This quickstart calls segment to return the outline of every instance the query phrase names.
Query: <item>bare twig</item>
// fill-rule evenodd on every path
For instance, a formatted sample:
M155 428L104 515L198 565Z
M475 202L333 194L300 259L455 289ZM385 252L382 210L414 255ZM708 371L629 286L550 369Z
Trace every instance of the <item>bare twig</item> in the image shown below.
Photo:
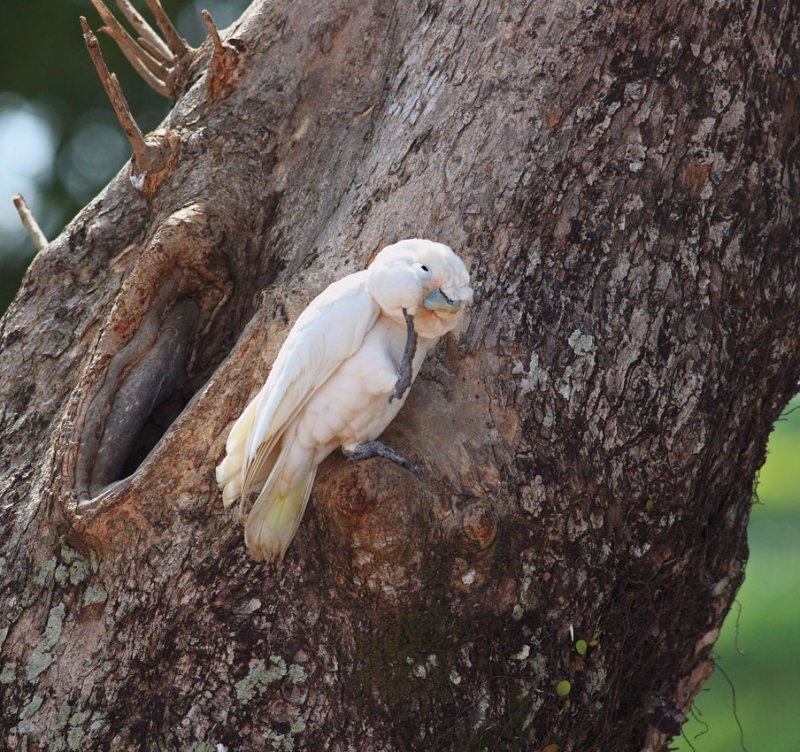
M31 239L37 251L44 249L48 244L46 237L36 221L24 198L21 194L17 193L13 198L13 203L16 208L23 226Z
M180 58L191 51L191 49L184 39L180 36L161 5L160 0L145 0L148 6L153 14L160 29L169 47L174 54Z
M133 6L128 0L116 0L117 5L136 31L142 36L138 41L141 45L157 58L161 59L165 63L173 63L175 57L169 48L162 40L149 24Z
M116 75L110 73L102 56L98 40L90 28L85 17L80 16L80 20L87 49L97 70L99 76L123 129L131 144L134 155L134 160L140 170L145 170L148 163L148 148L143 135L131 113L129 106L123 94Z
M224 49L217 29L210 14L207 10L202 9L201 14L208 30L209 36L214 44L215 55L220 55L224 53Z
M102 0L91 0L106 26L100 28L100 31L105 33L115 40L126 58L147 84L158 93L169 98L170 93L165 83L168 73L164 65L141 47L136 42L108 9Z
M130 0L115 0L120 12L119 19L109 10L110 0L91 0L94 6L105 24L98 30L108 35L116 42L127 59L147 84L159 94L173 100L182 92L187 83L188 74L196 52L179 34L162 7L161 0L145 0L154 17L159 31L145 19ZM134 35L127 30L121 21L124 16L138 35ZM219 50L227 46L215 34ZM222 56L215 47L216 58Z
M160 48L156 48L146 37L138 37L136 42L144 49L157 59L162 59L162 52ZM165 65L174 66L176 59L168 49L167 52L170 56L169 59L164 60Z
M207 81L210 99L214 101L229 90L234 81L238 78L242 52L244 52L244 45L239 40L224 41L222 40L210 14L207 10L202 10L201 13L208 30L208 34L213 46L213 51L210 63L210 69ZM234 41L239 44L233 44Z
M102 0L92 0L93 4L107 27L99 29L112 37L118 44L128 60L139 70L139 65L144 65L152 73L164 80L167 70L162 62L140 47L111 12Z

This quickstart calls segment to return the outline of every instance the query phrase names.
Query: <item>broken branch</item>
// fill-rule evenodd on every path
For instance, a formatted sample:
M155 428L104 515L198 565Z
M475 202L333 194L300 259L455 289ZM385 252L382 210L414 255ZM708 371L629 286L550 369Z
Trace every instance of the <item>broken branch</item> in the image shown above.
M136 42L113 15L101 0L91 0L106 25L99 30L115 40L126 58L147 84L158 93L169 98L170 93L165 83L168 73L162 63L141 47Z
M140 170L145 170L148 162L148 148L143 135L136 122L127 103L115 74L110 73L102 56L98 40L89 26L85 17L81 16L80 20L87 49L122 127L131 144L134 155L134 160Z
M133 168L142 176L160 171L168 160L170 151L169 140L162 134L152 134L148 141L143 135L134 118L115 74L109 72L102 55L98 40L90 28L84 16L80 18L87 49L120 123L132 147L133 153Z
M18 192L13 198L14 205L18 213L23 226L31 239L37 252L45 248L48 244L46 237L34 217L23 196Z
M172 64L174 61L174 55L167 46L149 24L133 6L128 0L116 0L116 4L134 28L141 36L139 43L156 57L161 59L165 63Z
M210 99L214 101L227 92L232 84L238 77L241 54L244 50L244 45L238 40L239 44L235 46L230 42L223 42L208 10L202 10L201 13L213 46L213 51L210 64L210 70L207 80Z
M221 55L224 51L221 39L217 29L210 14L207 10L202 9L201 14L208 30L209 36L214 44L214 55Z
M157 59L161 58L162 54L161 50L157 48L145 37L138 37L136 42L144 49L150 53L153 57ZM173 66L175 63L175 58L169 50L166 51L170 56L169 60L164 60L165 65Z
M169 47L175 55L181 58L192 50L184 39L180 36L161 5L160 0L144 0L152 12L161 31Z

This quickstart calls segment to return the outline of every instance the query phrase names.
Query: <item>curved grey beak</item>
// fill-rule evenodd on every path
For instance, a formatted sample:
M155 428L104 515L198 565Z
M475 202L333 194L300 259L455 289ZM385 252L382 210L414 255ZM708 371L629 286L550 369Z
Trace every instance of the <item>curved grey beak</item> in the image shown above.
M423 301L423 307L428 310L437 311L455 312L459 310L461 306L461 301L455 301L451 299L439 288L434 288Z

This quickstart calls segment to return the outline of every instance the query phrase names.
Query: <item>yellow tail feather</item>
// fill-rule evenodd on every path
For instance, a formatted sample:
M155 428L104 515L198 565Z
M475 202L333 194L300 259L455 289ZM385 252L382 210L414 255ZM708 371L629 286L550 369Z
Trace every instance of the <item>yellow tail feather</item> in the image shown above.
M284 496L279 493L279 478L282 468L279 462L258 497L245 522L245 542L253 558L259 561L281 561L293 539L301 521L308 501L316 472L315 467L305 476Z

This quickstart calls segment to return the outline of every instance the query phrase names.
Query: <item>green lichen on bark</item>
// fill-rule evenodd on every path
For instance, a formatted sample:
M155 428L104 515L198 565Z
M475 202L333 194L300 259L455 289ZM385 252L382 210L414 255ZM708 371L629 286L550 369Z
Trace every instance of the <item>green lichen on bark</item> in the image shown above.
M60 731L66 727L71 714L71 707L68 703L64 703L60 706L54 725L54 731Z
M262 694L274 682L284 677L288 672L285 660L281 656L271 655L269 659L271 666L267 668L263 659L258 660L252 667L245 678L236 683L235 687L237 700L243 704L248 704L256 692Z
M297 684L304 683L308 678L305 670L300 664L293 664L289 667L288 676L292 683Z
M56 561L55 556L46 560L41 564L36 576L33 581L35 585L41 587L45 585L49 578L53 573L56 567Z
M48 746L48 752L62 752L66 750L75 751L87 748L86 742L88 737L85 727L90 718L98 718L91 725L91 732L97 731L103 727L102 714L88 712L79 710L73 713L71 704L63 703L59 708L56 718L52 725L52 730L55 734Z
M108 597L107 592L101 588L93 585L89 585L84 594L84 605L90 605L100 603L105 603Z
M593 346L593 337L588 334L582 333L579 329L575 329L568 338L568 345L572 348L576 355L581 356L590 352Z
M281 733L274 730L269 730L265 736L265 741L267 741L272 749L278 752L292 752L295 748L295 737L303 732L306 727L306 717L300 716L291 725L287 733Z
M77 585L84 581L87 576L87 572L85 564L82 559L77 559L71 563L69 570L69 580L72 585Z
M33 718L39 710L43 702L43 697L39 695L35 695L22 710L19 717L20 721L16 728L17 733L22 734L30 734L34 729L34 725Z
M26 677L29 682L34 682L54 661L55 657L49 650L57 644L62 632L65 607L63 603L51 609L46 626L43 640L35 646L28 659L26 666Z
M50 648L57 643L61 635L63 627L63 621L65 613L65 605L62 603L51 609L45 629L44 640Z
M54 577L55 581L59 586L63 587L67 580L69 576L69 569L65 566L63 564L59 564L55 571Z
M206 741L202 741L193 743L185 752L216 752L217 746L212 742Z
M33 716L41 706L43 701L42 697L38 695L34 695L30 702L25 706L20 714L20 719L25 720Z
M81 726L72 726L67 733L66 743L69 750L79 750L81 747L86 736L85 732Z

